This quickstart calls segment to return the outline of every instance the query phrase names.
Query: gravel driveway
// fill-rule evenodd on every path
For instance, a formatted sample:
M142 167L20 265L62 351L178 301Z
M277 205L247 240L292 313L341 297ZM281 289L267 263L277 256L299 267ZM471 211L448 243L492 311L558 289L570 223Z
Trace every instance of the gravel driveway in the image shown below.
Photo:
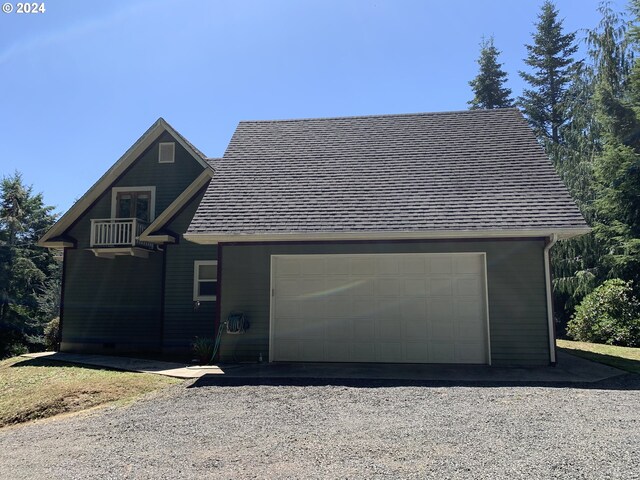
M368 386L304 385L202 386L188 389L189 383L176 385L127 407L111 407L84 414L0 430L0 479L170 478L500 478L640 478L640 377L630 375L586 388L502 386L392 386L382 383Z

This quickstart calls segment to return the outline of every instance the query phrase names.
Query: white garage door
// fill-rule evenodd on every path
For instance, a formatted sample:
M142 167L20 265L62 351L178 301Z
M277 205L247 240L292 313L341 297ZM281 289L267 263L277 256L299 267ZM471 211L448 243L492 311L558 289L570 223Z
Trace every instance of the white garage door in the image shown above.
M489 363L485 270L485 256L481 253L457 253L453 254L373 254L351 255L272 255L272 282L270 348L270 360L275 361L447 363Z

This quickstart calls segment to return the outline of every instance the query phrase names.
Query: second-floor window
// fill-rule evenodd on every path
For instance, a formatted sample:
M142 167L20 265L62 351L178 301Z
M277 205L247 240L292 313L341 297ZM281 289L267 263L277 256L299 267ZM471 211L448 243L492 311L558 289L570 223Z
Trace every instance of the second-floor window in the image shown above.
M132 188L128 189L124 187L114 189L112 203L112 213L115 218L136 218L148 222L154 220L154 193L152 188Z

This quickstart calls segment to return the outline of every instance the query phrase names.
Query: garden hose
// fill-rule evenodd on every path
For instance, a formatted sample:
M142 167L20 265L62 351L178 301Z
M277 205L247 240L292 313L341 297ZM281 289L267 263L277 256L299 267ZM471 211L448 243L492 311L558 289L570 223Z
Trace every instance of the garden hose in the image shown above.
M217 333L213 351L212 355L208 363L212 364L215 357L218 351L223 331L226 325L226 322L221 322L219 328L218 333Z

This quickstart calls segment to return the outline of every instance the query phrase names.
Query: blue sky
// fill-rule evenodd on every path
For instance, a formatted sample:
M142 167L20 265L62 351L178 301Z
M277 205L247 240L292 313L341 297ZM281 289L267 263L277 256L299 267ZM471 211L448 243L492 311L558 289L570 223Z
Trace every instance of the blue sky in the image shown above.
M480 37L494 35L515 96L524 87L516 72L521 69L542 0L433 0L207 1L173 0L109 1L45 1L46 13L26 15L0 13L0 176L22 171L25 181L44 194L44 200L62 212L83 194L160 115L209 156L221 156L239 120L461 110L472 96L468 81L476 75ZM567 31L591 28L598 24L597 0L557 0ZM623 10L625 1L612 1L614 9Z

